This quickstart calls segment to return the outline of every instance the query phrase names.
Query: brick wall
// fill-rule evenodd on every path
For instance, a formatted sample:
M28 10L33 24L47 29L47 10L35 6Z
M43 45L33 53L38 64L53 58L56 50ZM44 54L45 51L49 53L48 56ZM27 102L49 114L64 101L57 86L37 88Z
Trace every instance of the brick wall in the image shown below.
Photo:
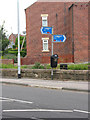
M74 13L73 11L74 17L74 62L81 62L79 63L84 62L88 62L88 4L86 3L87 4L78 3L78 5L74 6L73 9Z
M51 49L51 35L45 35L41 34L40 29L42 27L42 23L41 14L48 14L48 26L53 26L54 30L54 34L57 34L66 35L67 40L63 43L54 43L53 50L54 50L54 54L58 54L59 58L59 63L62 62L83 62L87 61L88 57L87 54L88 48L88 33L87 35L88 28L87 30L88 24L88 7L84 5L85 6L80 6L79 3L76 7L75 5L70 8L70 10L67 9L72 5L72 3L56 2L36 2L31 6L26 9L26 30L27 52L27 57L23 59L22 60L22 64L32 64L36 62L46 63L50 63ZM48 37L49 38L48 45L49 49L49 52L42 52L43 48L42 38L46 37L44 38ZM83 22L85 22L85 28L84 30L84 26ZM83 20L83 16L85 16L84 18ZM73 12L73 16L72 15ZM72 10L73 8L73 11Z
M14 59L2 59L1 62L3 64L14 64Z

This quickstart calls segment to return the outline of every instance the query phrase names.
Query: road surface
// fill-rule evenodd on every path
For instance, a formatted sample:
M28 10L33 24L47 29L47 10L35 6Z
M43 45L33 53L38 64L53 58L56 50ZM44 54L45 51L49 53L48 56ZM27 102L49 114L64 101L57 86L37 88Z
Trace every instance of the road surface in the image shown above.
M28 87L13 85L7 85L3 84L2 89L2 95L0 98L0 102L2 102L2 107L3 115L2 113L3 118L30 118L37 119L41 118L44 120L44 118L88 118L88 93L84 92L68 91L51 89L39 88Z

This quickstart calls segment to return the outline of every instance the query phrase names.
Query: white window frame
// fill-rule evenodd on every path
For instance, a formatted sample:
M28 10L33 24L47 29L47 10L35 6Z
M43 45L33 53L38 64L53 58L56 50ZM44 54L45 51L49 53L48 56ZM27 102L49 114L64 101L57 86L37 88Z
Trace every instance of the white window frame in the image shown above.
M49 51L48 48L48 42L49 38L42 38L43 44L43 52L46 51L48 52ZM45 50L44 45L45 44L47 44L47 48Z
M47 25L48 27L47 17L42 17L42 26L46 27Z
M48 26L48 19L47 21L48 14L41 14L42 20L42 26L45 26L43 27Z

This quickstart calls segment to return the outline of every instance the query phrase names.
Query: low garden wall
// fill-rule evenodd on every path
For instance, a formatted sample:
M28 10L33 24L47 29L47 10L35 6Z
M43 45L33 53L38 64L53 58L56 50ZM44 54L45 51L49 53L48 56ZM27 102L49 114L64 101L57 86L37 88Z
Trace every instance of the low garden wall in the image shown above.
M3 59L1 60L2 64L14 64L14 59Z
M84 80L89 81L90 79L90 71L86 70L54 70L54 72L53 79L58 80ZM32 79L30 78L39 79L51 79L51 70L49 69L22 69L21 72L21 77L24 78L29 78ZM18 74L18 73L17 69L2 69L2 77L7 77L8 78L12 77L17 78Z

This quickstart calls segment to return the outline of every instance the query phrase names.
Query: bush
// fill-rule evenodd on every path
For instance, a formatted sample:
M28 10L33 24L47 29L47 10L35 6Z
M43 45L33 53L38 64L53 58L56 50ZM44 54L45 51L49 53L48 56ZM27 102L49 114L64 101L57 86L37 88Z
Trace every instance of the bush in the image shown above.
M46 69L51 69L51 68L50 64L47 64L46 67Z
M36 62L34 66L33 65L32 69L44 69L44 66L42 64L41 66L39 62Z
M16 47L14 44L13 46L14 50Z
M26 55L26 51L21 51L20 53L22 57L25 57Z
M0 51L0 56L4 55L3 54L3 51Z
M14 59L14 62L17 63L17 56L16 56L12 54L8 54L3 56L2 55L2 59Z

